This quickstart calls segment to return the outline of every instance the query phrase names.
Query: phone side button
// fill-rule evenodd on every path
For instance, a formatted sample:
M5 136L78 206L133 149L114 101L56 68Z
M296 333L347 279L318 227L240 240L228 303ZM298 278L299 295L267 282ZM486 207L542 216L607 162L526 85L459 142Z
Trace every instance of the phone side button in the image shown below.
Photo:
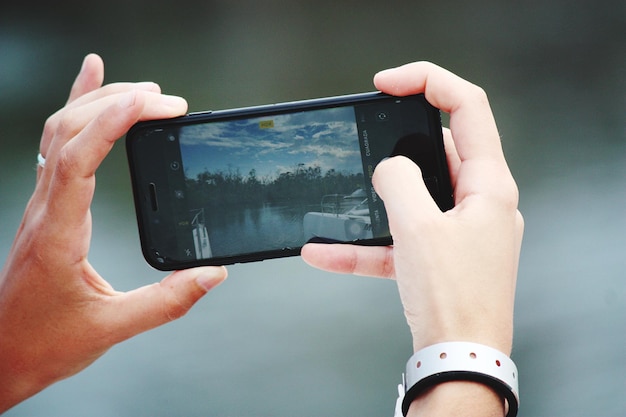
M187 116L207 115L208 115L214 112L211 110L207 110L209 111L201 111L188 113Z
M264 260L265 259L252 258L250 259L248 259L238 260L237 263L243 264L247 263L258 262L263 262ZM230 264L234 264L236 262L231 262Z

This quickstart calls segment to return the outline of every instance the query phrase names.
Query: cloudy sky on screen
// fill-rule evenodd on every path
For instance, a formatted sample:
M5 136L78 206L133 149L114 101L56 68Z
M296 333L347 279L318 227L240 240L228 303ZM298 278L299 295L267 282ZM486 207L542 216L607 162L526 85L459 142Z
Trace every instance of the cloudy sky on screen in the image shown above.
M220 171L226 172L238 170L245 177L254 168L258 179L273 179L282 172L294 172L299 163L305 166L320 166L324 175L329 168L348 173L362 172L360 151L353 107L342 107L289 114L188 126L182 129L179 137L185 174L189 178L196 178L197 174L206 170L213 173ZM261 128L267 126L269 121L273 121L273 127Z

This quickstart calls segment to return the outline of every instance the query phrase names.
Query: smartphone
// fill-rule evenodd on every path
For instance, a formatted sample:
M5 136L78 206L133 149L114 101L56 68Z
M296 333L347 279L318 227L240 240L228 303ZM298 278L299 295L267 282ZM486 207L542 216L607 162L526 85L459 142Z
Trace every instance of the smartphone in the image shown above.
M437 204L444 211L453 207L452 190L444 151L440 113L420 95L396 97L377 92L342 96L236 109L193 113L177 118L136 123L126 134L126 144L142 251L148 263L158 270L172 270L204 265L223 265L298 255L306 242L348 242L365 245L388 245L392 243L384 204L374 190L371 180L376 165L387 156L404 155L420 166L426 185Z

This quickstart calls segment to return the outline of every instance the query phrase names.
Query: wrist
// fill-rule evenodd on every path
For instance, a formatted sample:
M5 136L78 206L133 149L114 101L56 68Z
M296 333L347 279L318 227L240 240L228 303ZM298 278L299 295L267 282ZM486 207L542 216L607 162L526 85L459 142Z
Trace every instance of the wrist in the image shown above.
M501 415L505 408L507 417L515 417L519 405L517 368L506 354L494 348L480 344L468 342L446 342L429 346L417 352L408 360L403 378L403 393L400 399L402 414L406 416L413 403L417 403L420 410L427 416L432 408L442 412L446 410L449 415L468 414L454 411L479 409L471 405L476 401L485 407L480 407L481 413L475 415Z
M461 340L490 347L510 356L512 349L512 335L476 335L475 333L466 335L458 333L455 337L450 336L448 337L442 336L429 338L419 337L413 337L413 352L415 353L428 347L441 343L447 343Z
M411 402L406 417L413 417L439 415L473 417L505 417L505 404L500 395L486 385L470 381L449 381L433 387Z
M53 373L50 372L42 361L32 359L32 352L17 343L11 343L4 346L0 346L0 379L0 415L25 400L40 392L60 378L55 378ZM53 359L48 362L54 362Z
M35 381L26 374L18 372L5 372L6 370L4 366L0 372L0 414L1 414L23 401L32 396L43 389L43 387L39 388Z
M467 320L456 323L438 326L422 326L411 329L413 344L413 353L417 352L427 347L440 343L459 341L460 340L483 345L499 350L507 355L511 355L513 339L513 320L499 320L491 319L475 323L471 323Z

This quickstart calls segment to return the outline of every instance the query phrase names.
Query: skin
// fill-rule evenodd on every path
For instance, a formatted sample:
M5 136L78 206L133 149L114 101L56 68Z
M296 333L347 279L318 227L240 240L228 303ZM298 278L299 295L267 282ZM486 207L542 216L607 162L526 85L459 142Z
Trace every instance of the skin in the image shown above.
M88 264L91 229L90 206L95 189L95 171L117 140L138 120L174 117L186 113L187 103L181 98L163 95L155 83L119 83L102 86L105 71L100 56L87 55L65 106L46 121L39 152L47 158L45 168L38 167L37 182L0 278L0 413L57 381L81 371L117 343L185 315L195 302L227 277L224 267L206 267L174 272L160 282L123 293L116 290ZM380 162L372 178L376 190L385 203L395 246L373 247L309 244L302 249L302 258L314 267L329 271L396 279L415 350L443 341L470 341L488 345L509 354L512 346L514 293L524 220L517 209L518 191L504 158L497 129L485 93L480 88L433 64L420 62L378 73L373 81L378 89L396 96L424 93L431 104L450 114L450 129L444 131L447 155L455 197L455 208L442 214L427 192L418 167L406 158L396 157ZM467 382L450 382L436 386L412 402L409 415L502 416L505 410L502 399L484 385Z
M426 189L419 168L407 158L396 157L383 161L376 167L372 180L376 191L385 203L394 245L389 247L308 244L302 250L302 258L312 266L329 271L396 279L406 318L412 334L414 351L436 343L450 341L466 341L486 344L510 355L512 346L514 297L523 230L523 219L518 210L518 190L505 160L496 125L485 93L482 89L431 63L419 62L384 71L375 76L374 83L381 91L398 96L423 93L429 102L450 115L450 129L444 131L446 151L454 192L455 207L442 214ZM465 382L452 382L439 385L413 402L408 415L504 415L503 401L484 385Z
M104 76L103 63L99 56L91 54L85 58L83 66L72 87L67 104L46 121L39 150L46 159L45 168L38 167L36 187L27 207L5 265L0 274L0 384L0 413L57 381L68 377L84 369L114 345L137 334L181 317L207 292L227 278L224 267L207 267L174 272L160 282L124 293L117 291L93 269L88 260L91 232L90 206L95 189L95 171L114 144L136 121L179 116L186 112L187 105L183 98L161 95L159 86L153 83L117 83L101 87Z

